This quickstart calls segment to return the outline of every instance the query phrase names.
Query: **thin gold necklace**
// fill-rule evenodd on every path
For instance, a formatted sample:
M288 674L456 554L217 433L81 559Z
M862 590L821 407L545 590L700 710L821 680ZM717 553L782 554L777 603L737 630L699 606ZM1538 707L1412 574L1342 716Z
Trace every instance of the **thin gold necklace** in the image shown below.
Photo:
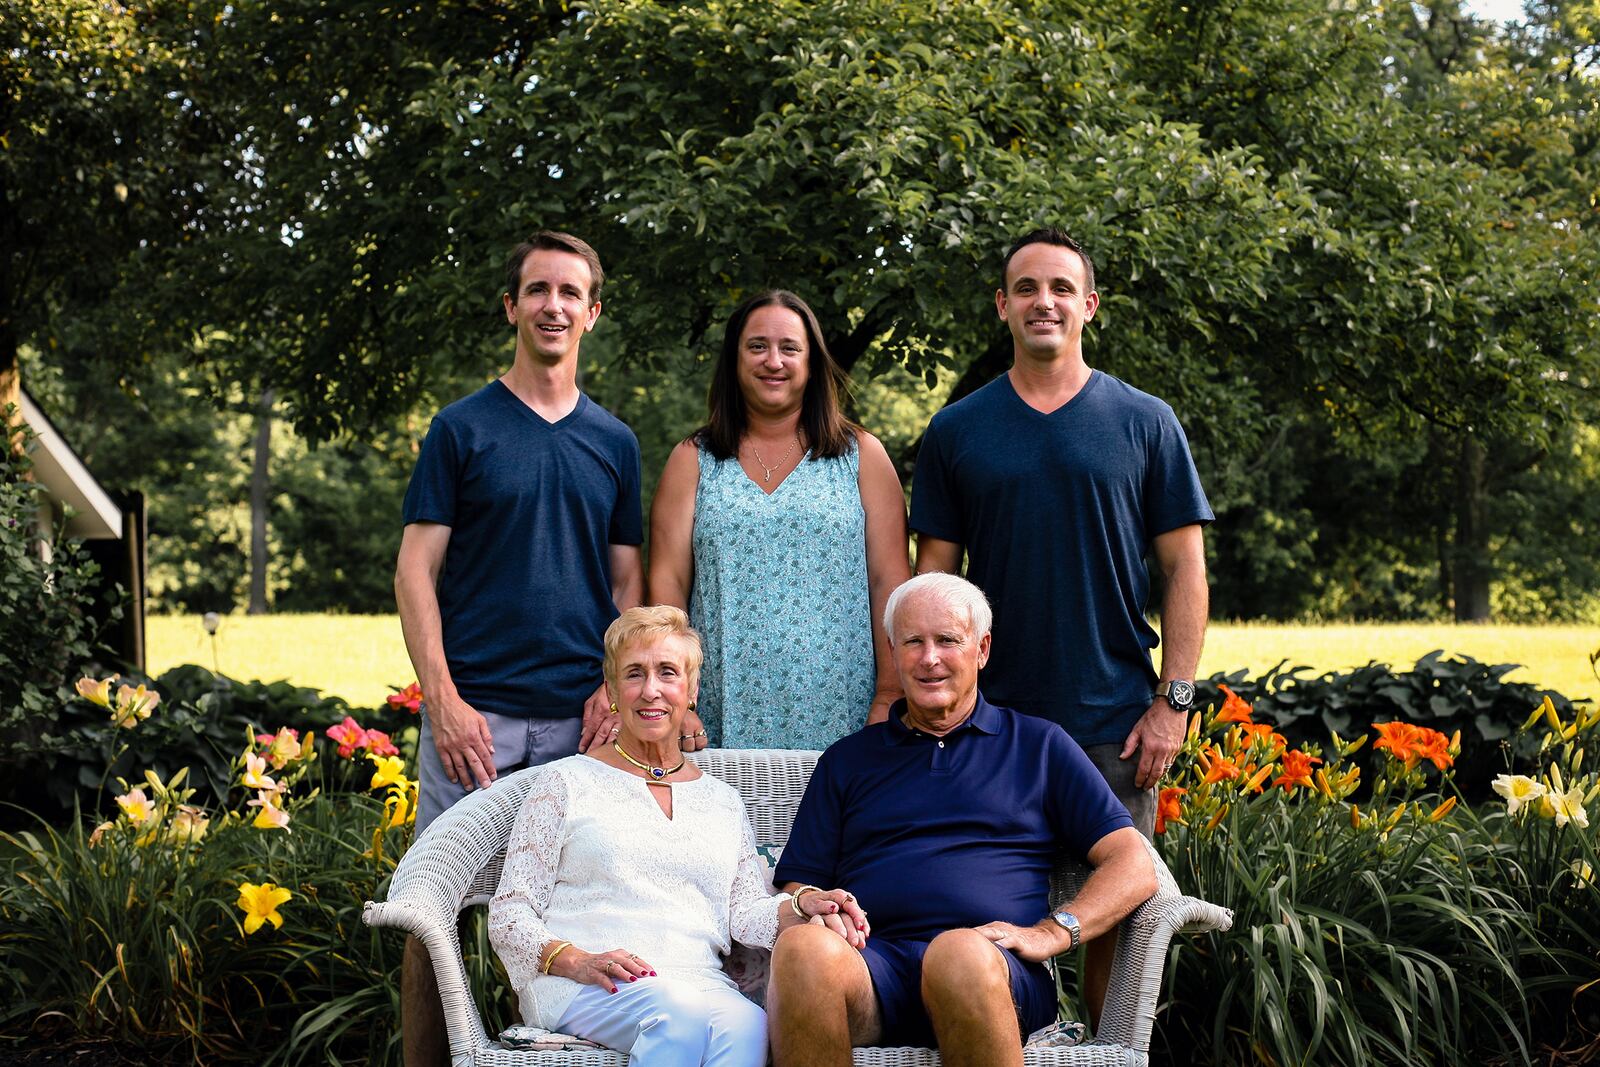
M800 436L797 430L793 442L777 465L769 466L765 463L752 439L751 444L752 452L757 463L764 470L764 483L771 484L773 473L786 464L799 444Z
M612 747L621 757L634 766L650 775L653 780L657 782L682 769L686 764L686 759L681 759L677 765L669 769L650 765L634 758L623 749L618 741L612 741Z

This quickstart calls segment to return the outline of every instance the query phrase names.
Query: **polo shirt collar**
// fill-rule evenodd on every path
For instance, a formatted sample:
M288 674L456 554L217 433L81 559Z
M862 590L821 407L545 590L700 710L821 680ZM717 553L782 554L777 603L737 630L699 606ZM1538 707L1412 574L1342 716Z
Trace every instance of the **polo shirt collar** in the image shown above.
M1000 712L987 701L980 690L972 714L947 737L958 734L970 728L984 734L994 735L1000 732ZM916 736L917 732L904 724L902 717L906 709L906 700L902 698L891 705L884 735L886 745L902 744Z

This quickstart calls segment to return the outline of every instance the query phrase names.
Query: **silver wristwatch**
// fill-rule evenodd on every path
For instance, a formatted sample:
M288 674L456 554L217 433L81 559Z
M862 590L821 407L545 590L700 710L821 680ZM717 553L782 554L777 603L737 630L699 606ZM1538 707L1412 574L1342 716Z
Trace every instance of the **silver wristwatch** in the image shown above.
M1063 910L1054 912L1051 916L1052 920L1069 933L1070 941L1067 952L1074 951L1079 945L1081 938L1080 923L1074 914Z
M1165 699L1175 711L1186 712L1193 706L1197 692L1192 682L1185 680L1171 680L1160 683L1155 689L1154 695Z

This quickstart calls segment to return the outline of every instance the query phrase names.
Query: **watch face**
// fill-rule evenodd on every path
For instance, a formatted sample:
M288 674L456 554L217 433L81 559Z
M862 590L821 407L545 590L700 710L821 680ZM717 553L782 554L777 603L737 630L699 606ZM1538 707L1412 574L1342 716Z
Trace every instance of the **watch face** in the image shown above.
M1186 710L1193 704L1196 693L1195 687L1188 681L1175 680L1170 683L1169 702L1175 709Z

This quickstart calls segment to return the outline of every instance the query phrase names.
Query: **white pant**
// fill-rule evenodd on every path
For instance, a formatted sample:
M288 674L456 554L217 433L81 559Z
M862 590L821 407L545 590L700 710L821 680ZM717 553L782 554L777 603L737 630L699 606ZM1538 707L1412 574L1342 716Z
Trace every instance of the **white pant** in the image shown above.
M629 1054L636 1067L764 1067L767 1060L766 1012L733 989L699 990L661 977L648 977L618 984L614 995L595 985L584 985L562 1015L556 1029Z

